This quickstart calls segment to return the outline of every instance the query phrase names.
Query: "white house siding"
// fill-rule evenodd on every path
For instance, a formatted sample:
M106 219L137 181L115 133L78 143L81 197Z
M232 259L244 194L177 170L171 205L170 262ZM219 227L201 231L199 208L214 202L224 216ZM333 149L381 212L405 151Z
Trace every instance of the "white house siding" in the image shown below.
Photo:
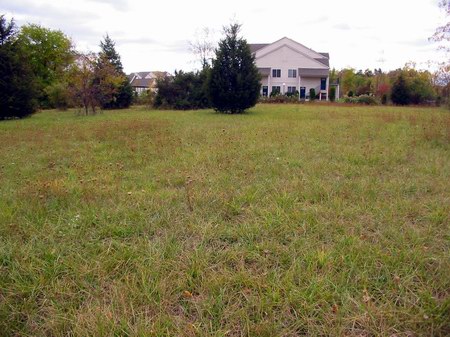
M325 66L318 61L309 58L297 52L288 46L284 46L269 53L265 53L261 52L260 57L256 52L257 58L256 60L258 67L269 67L280 66L281 68L290 69L288 68L296 69L300 67L303 68L321 69ZM286 74L282 74L287 78L287 71Z
M300 52L310 59L320 58L324 56L288 38L283 38L269 45L268 46L257 51L255 56L258 58L262 55L266 54L267 52L271 52L275 51L281 47L285 47L287 45Z
M315 52L294 41L287 38L284 38L276 42L258 50L255 53L255 60L258 68L271 68L270 75L262 77L262 86L267 86L269 96L273 86L279 86L282 94L288 92L288 87L293 86L300 92L300 87L305 87L306 95L309 95L310 88L314 88L318 94L320 92L321 78L328 76L302 77L299 76L299 68L304 68L313 70L317 69L318 71L322 70L328 73L328 67L314 58L323 58L323 55ZM281 77L272 77L272 69L281 69ZM298 75L294 78L288 77L288 73L289 69L295 69Z

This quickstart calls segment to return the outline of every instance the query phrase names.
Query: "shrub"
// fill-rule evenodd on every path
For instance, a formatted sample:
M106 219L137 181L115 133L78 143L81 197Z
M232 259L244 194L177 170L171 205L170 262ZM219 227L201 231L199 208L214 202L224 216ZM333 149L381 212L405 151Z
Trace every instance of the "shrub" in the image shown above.
M351 89L348 93L348 97L353 97L354 95L353 91Z
M370 95L360 95L362 96L351 97L347 96L341 99L340 102L345 103L358 104L371 105L375 105L379 104L378 100L374 96Z
M139 105L143 105L151 107L154 103L155 95L151 90L147 90L139 94L135 93L133 99L133 104Z
M293 97L298 98L299 96L299 92L297 91L293 92L288 92L284 95L288 97Z
M332 86L333 87L330 87L329 97L330 101L334 102L336 98L336 87Z
M47 96L51 107L63 110L67 110L69 106L70 98L70 94L68 88L67 83L56 82L45 88L45 93Z
M270 94L270 97L275 97L281 95L281 93L279 89L277 88L273 90L272 90Z
M300 102L298 98L298 96L290 95L292 96L284 95L273 95L275 96L265 97L261 97L259 101L261 103L298 103Z
M360 104L371 105L375 105L379 104L379 103L375 96L369 95L361 95L356 98L357 99L357 103Z
M316 99L316 93L314 88L310 88L309 92L310 100L313 101Z
M200 72L190 72L186 73L182 71L176 72L174 76L161 78L157 80L157 93L154 102L154 106L160 108L167 108L179 110L198 109L206 108L210 107L210 102L208 97L206 84L208 76L209 68L206 68Z
M384 105L388 104L387 103L387 94L383 94L381 98L381 103Z

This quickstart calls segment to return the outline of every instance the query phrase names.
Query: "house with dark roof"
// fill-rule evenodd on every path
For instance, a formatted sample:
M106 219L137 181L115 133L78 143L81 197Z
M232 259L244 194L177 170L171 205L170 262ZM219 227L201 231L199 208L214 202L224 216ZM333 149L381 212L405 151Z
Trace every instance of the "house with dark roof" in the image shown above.
M329 53L319 53L291 39L285 37L277 41L269 44L250 44L250 48L255 57L255 61L262 78L261 96L269 96L273 93L288 94L298 94L299 99L309 99L310 89L314 89L320 100L328 100L329 78Z
M138 72L132 73L127 76L133 89L135 93L140 94L148 90L155 91L156 89L156 83L158 78L162 78L170 75L169 73L160 71L148 71L146 72Z

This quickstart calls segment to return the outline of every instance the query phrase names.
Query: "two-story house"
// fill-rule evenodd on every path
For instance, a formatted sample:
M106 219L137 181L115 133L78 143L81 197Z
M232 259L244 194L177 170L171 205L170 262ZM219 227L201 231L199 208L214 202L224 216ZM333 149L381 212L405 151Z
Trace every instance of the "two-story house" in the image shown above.
M270 44L250 44L250 48L255 57L256 64L262 77L262 81L261 96L268 96L273 92L277 92L282 94L298 92L299 99L309 99L310 89L313 87L320 100L328 100L329 76L329 53L318 53L291 39L285 37Z

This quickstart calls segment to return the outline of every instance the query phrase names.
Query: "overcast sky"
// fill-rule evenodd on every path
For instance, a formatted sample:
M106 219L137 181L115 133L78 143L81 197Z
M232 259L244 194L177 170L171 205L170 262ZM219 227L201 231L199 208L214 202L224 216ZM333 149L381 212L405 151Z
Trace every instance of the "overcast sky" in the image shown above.
M173 0L169 1L117 0L0 0L0 13L6 13L8 17L14 17L18 24L37 23L53 29L60 29L73 39L78 49L86 51L98 51L98 43L107 32L114 39L126 72L157 70L172 72L176 69L189 70L198 66L189 50L189 42L195 39L196 32L205 27L215 29L219 38L221 27L234 19L243 24L242 33L249 43L270 43L286 36L301 43L318 52L329 52L331 66L338 69L350 66L357 69L380 68L387 70L399 68L409 61L415 61L419 68L427 68L427 61L440 58L435 45L427 41L437 26L444 22L444 17L437 5L437 0L330 0L313 1L309 0L284 1L264 0L255 1L233 0L222 1L206 0Z

